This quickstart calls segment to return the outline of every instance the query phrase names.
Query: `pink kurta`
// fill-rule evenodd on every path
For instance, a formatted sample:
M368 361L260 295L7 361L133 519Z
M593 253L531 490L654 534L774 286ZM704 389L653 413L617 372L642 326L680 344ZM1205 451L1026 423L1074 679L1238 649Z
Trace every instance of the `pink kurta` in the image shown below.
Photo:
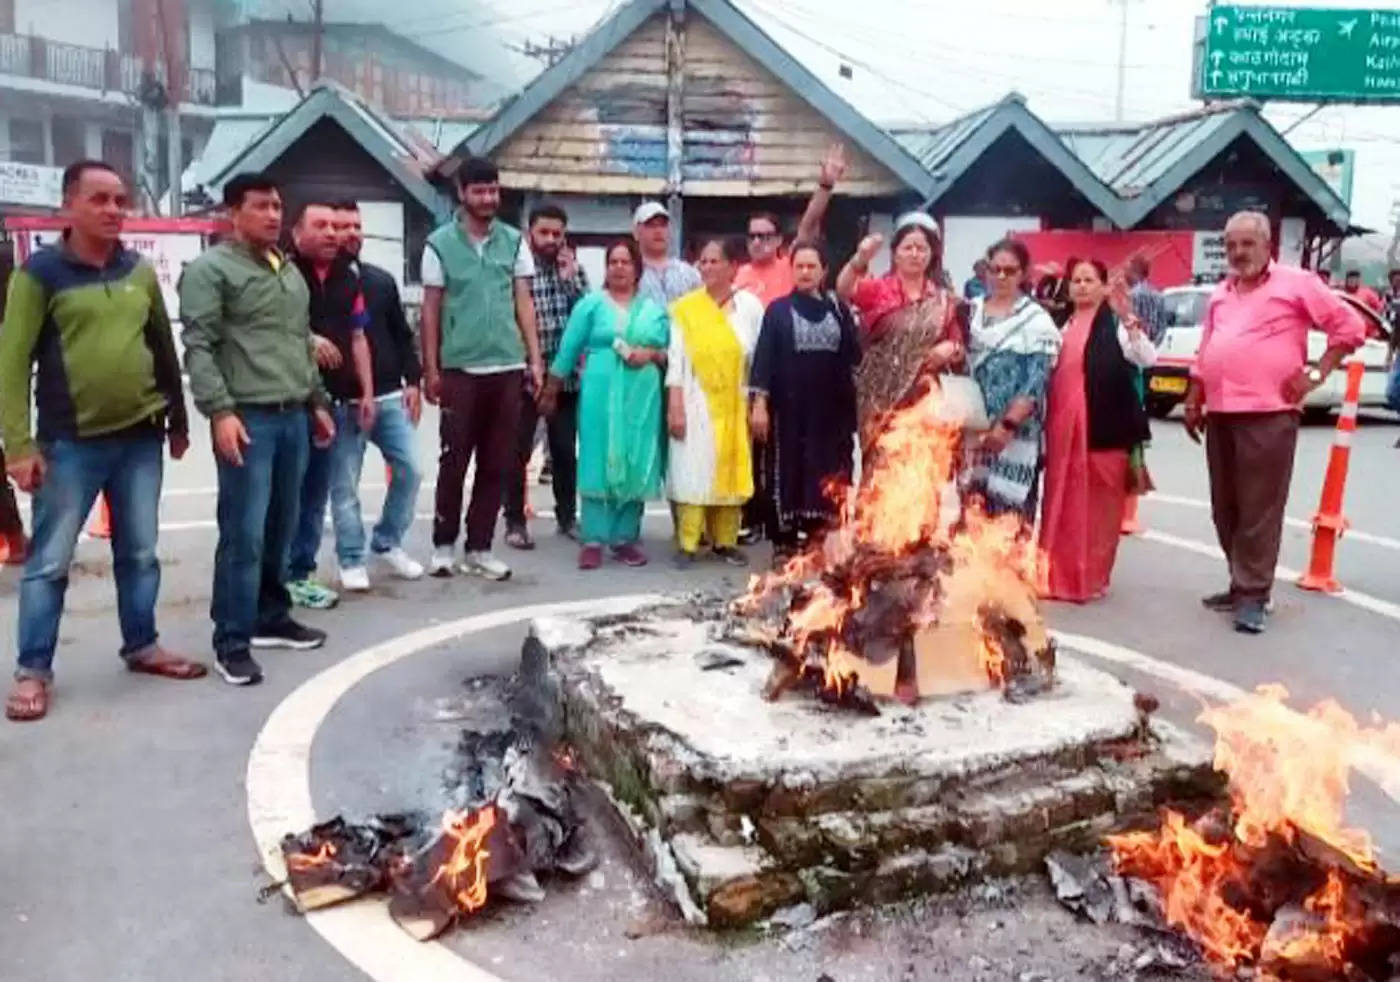
M1046 427L1047 454L1040 542L1044 562L1048 563L1045 579L1049 598L1080 603L1097 599L1106 593L1115 561L1126 498L1130 454L1125 450L1090 451L1088 444L1088 415L1085 382L1085 352L1094 314L1076 313L1065 327L1062 348L1050 383Z

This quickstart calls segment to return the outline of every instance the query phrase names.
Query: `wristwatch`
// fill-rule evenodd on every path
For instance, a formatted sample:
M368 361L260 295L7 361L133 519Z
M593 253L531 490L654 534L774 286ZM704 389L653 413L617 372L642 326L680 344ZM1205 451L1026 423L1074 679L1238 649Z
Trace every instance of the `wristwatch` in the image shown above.
M1310 367L1306 373L1306 377L1311 384L1315 386L1320 385L1324 380L1323 373L1316 367Z

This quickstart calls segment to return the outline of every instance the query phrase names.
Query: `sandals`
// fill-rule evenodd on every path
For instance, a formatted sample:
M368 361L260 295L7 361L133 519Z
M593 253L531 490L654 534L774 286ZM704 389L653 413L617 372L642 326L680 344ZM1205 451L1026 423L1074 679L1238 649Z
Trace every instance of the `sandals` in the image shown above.
M36 679L26 679L14 683L6 700L5 707L5 715L8 720L15 722L31 722L43 719L47 714L51 699L51 691L49 683ZM37 684L38 690L28 695L22 695L18 688L26 683Z
M208 667L198 662L161 652L151 658L135 661L127 661L128 671L175 680L193 680L207 676Z
M507 545L518 550L531 550L535 549L535 544L526 527L522 526L514 526L509 528L504 538Z

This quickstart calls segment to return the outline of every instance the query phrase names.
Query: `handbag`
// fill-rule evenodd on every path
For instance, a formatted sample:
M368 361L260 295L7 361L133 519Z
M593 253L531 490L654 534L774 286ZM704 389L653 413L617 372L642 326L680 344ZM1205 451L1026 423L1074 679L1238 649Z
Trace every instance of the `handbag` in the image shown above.
M983 394L977 382L969 376L944 373L938 376L938 383L943 397L939 404L936 415L939 420L960 426L965 430L985 431L991 427Z

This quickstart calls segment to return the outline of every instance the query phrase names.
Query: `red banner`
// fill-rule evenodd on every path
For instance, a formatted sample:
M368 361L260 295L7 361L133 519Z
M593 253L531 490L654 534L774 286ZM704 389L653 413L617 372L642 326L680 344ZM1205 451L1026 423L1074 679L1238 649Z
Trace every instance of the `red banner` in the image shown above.
M1122 231L1100 232L1073 230L1014 233L1014 237L1024 243L1031 252L1033 269L1051 262L1065 268L1070 259L1097 259L1112 269L1123 266L1135 253L1144 256L1150 263L1150 281L1159 288L1191 284L1193 277L1193 254L1195 233L1191 231Z

